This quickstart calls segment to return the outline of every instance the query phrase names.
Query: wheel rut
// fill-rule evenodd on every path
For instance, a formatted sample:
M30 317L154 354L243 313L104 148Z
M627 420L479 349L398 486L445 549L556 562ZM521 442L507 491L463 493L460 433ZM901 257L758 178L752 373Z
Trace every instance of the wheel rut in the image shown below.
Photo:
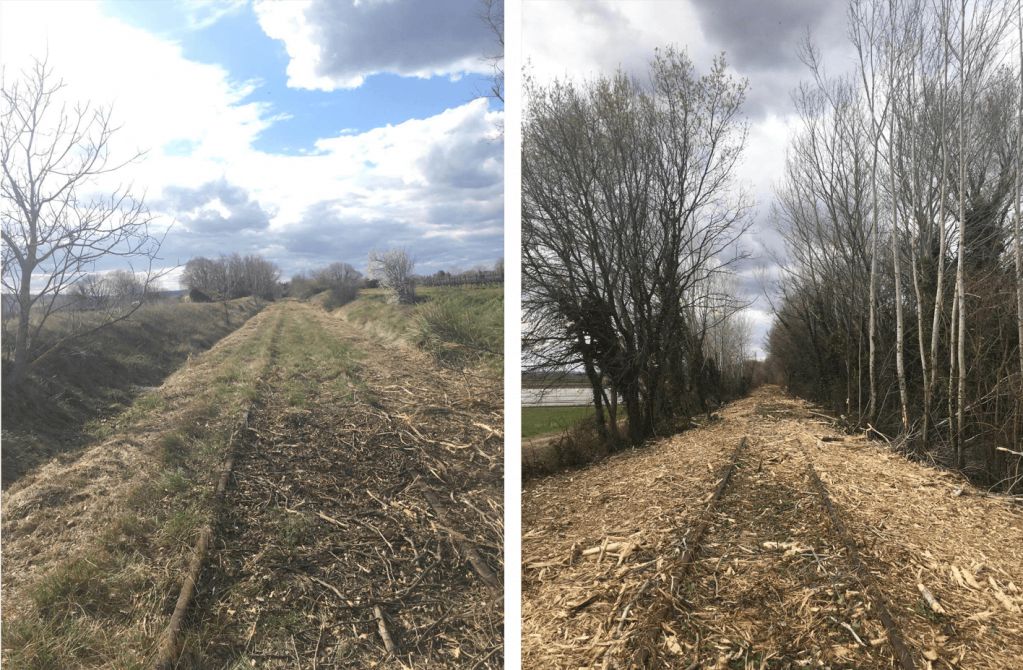
M480 431L450 409L434 407L435 420L411 421L409 406L432 402L412 392L391 366L383 369L358 335L335 327L304 307L292 306L282 335L281 354L262 388L248 443L241 448L210 567L204 575L189 642L191 667L216 668L243 667L277 668L404 667L408 665L496 667L500 665L500 560L499 509L490 496L480 494L486 461L467 445L466 422L476 442ZM329 367L316 358L324 342L333 348Z
M680 586L679 597L684 606L673 624L668 624L668 648L675 651L673 667L696 667L832 667L887 668L893 665L883 626L876 620L870 600L864 593L845 550L809 478L805 460L789 452L771 450L771 444L755 439L738 463L730 485L715 512L689 579Z

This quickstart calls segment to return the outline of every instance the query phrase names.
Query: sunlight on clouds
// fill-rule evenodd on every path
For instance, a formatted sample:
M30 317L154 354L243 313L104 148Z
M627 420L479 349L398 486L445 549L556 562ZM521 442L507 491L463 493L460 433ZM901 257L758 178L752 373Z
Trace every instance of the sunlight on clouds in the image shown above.
M479 8L470 0L397 0L375 1L339 0L298 0L294 2L255 1L253 8L265 33L272 38L283 42L290 59L287 69L289 87L328 90L358 88L368 76L384 73L423 78L446 76L455 80L467 73L489 73L492 67L484 58L494 51L493 38L479 16Z
M503 199L501 112L491 111L485 98L471 101L428 118L411 120L359 133L347 130L315 142L315 152L297 155L271 154L253 148L263 130L288 118L267 103L245 102L258 83L233 80L225 67L186 60L180 45L107 15L95 4L81 2L55 3L0 3L0 60L11 78L49 46L49 63L68 84L68 99L113 105L114 124L122 126L112 142L116 160L146 150L146 159L109 178L103 188L130 181L136 192L146 192L148 202L164 224L179 220L168 238L167 257L172 263L195 254L265 251L289 273L296 257L307 258L318 249L308 242L314 234L338 237L358 235L365 245L385 243L389 235L430 235L448 240L448 248L435 247L438 258L469 258L476 262L499 256L500 242L491 236ZM330 216L319 225L336 225L336 230L316 231L307 219L318 203L330 203ZM468 239L474 244L456 250L451 243ZM443 212L442 221L433 221L433 212ZM368 230L354 230L373 221Z

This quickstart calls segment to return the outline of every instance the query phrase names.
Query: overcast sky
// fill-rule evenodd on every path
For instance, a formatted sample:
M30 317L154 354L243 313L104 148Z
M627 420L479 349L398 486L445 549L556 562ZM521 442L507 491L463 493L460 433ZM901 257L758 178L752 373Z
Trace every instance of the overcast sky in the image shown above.
M4 0L0 3L0 64L11 79L32 59L48 53L54 72L67 82L69 98L113 106L114 123L122 127L112 144L122 156L144 149L145 160L119 174L120 180L133 182L163 223L174 222L161 254L169 266L199 255L258 252L278 263L286 275L341 260L363 269L369 249L403 245L412 251L422 272L493 264L503 253L502 108L486 97L490 67L485 59L495 51L496 41L481 20L477 3L465 0L358 2L354 0L314 0L274 3L257 0L183 0L179 2L47 2Z
M757 301L749 311L754 323L754 346L763 358L763 340L771 321L768 302L763 298L759 274L777 271L771 253L783 251L771 217L774 185L781 179L787 146L795 124L791 94L808 72L798 57L798 47L808 29L832 73L849 69L854 63L846 32L846 1L835 0L523 0L523 56L533 74L542 81L558 77L584 78L620 68L644 77L655 48L671 44L686 49L701 73L707 71L714 56L723 52L735 73L750 80L745 113L751 129L739 176L756 200L755 224L743 244L755 257L742 266L739 280L743 297Z

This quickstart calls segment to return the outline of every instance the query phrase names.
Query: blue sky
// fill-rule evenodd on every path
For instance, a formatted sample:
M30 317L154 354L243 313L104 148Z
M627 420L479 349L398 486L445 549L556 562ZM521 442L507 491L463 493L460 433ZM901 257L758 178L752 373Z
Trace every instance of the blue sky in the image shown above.
M503 107L496 99L486 97L497 40L479 16L480 6L471 0L356 2L352 0L305 0L283 3L260 0L183 0L167 2L5 0L0 6L0 65L15 73L46 53L56 74L66 82L65 99L112 107L114 123L121 127L112 143L117 159L141 150L146 156L95 187L99 192L127 182L146 198L160 228L170 226L161 256L168 267L200 254L259 253L277 262L286 276L342 260L364 269L369 250L403 246L415 253L418 271L454 270L493 264L503 253Z
M104 10L136 26L179 42L185 57L198 62L222 65L235 80L262 82L246 100L271 103L275 111L290 117L275 124L258 136L255 147L263 151L296 154L315 150L314 143L317 139L345 133L359 133L382 125L395 124L413 118L426 118L479 97L489 86L489 77L475 73L460 73L455 76L437 76L429 78L405 77L385 72L369 77L359 88L328 91L289 88L286 73L289 57L283 43L268 36L262 28L252 7L247 4L227 13L210 25L197 27L191 25L191 12L179 2L106 0Z

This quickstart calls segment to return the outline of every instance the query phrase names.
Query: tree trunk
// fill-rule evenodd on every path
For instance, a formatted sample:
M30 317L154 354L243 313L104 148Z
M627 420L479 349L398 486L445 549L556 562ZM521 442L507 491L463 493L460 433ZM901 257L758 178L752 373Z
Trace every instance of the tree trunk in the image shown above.
M966 165L964 124L965 120L965 64L962 60L965 56L966 0L961 2L960 68L959 133L960 162L959 168L959 244L957 266L957 293L959 297L959 315L957 351L958 365L958 376L956 442L956 467L961 469L965 463L963 444L966 375L965 354L966 326L965 275L965 195L966 182L965 169Z
M904 349L904 317L902 299L901 269L898 246L899 229L898 224L898 193L896 183L895 145L896 117L895 101L896 71L893 55L893 59L890 71L890 92L888 157L891 187L892 224L891 241L891 249L893 261L896 319L896 359L897 375L900 398L900 410L903 436L909 433L908 396L905 372ZM896 17L892 15L892 39L894 40Z
M22 280L19 288L18 303L18 324L15 339L15 349L10 376L6 381L11 390L17 390L23 382L28 371L30 342L29 338L31 314L31 279L33 266L21 265Z
M938 219L939 251L934 306L932 316L930 351L931 365L931 374L925 396L925 407L929 407L937 386L938 368L938 354L940 319L943 312L945 263L946 249L946 204L948 157L946 133L946 99L949 55L948 24L949 17L943 1L942 6L942 31L943 39L942 86L940 100L940 121L941 179L939 193L939 214ZM925 423L925 445L927 439ZM954 336L950 341L950 345L954 340Z
M1016 279L1017 308L1018 350L1021 379L1020 383L1023 387L1023 243L1021 239L1023 224L1023 212L1021 212L1021 199L1023 199L1023 136L1023 0L1018 0L1017 9L1019 48L1020 78L1020 97L1018 110L1018 128L1016 154L1015 209L1014 243Z
M871 248L871 259L869 283L868 365L869 389L867 416L867 423L875 421L876 403L876 289L877 277L878 225L877 165L879 152L877 144L879 140L875 129L872 173L871 177L872 199Z

